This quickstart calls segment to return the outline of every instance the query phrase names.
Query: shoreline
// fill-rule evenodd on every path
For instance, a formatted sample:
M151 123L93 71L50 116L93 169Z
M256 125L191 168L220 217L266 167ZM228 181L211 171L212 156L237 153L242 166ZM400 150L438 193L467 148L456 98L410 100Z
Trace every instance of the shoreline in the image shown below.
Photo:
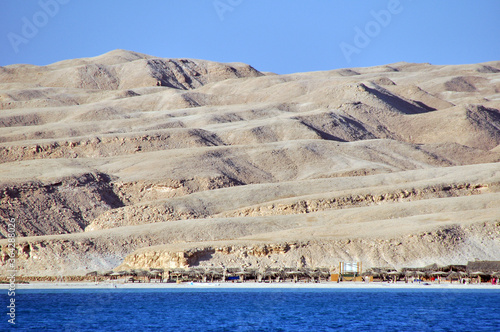
M479 290L496 290L500 291L500 285L484 284L469 284L431 283L427 284L421 283L400 283L372 282L368 283L356 282L347 282L337 283L333 282L315 283L298 283L286 282L264 283L255 283L251 282L243 283L230 283L226 282L214 283L203 283L187 282L178 284L174 283L119 283L103 282L99 283L89 282L64 282L58 283L35 282L27 284L16 284L16 290L72 289L174 289L184 290L203 289L446 289ZM0 290L9 290L9 284L0 284Z

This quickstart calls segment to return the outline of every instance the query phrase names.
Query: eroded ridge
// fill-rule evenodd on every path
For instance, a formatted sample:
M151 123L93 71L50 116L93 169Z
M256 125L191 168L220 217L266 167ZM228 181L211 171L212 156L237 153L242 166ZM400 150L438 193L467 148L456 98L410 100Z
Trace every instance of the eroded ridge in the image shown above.
M500 61L472 65L438 66L402 62L383 66L281 75L260 72L245 63L221 63L191 59L164 59L129 51L117 50L97 57L69 60L45 66L15 65L0 68L0 217L16 219L20 274L33 276L82 275L95 270L234 266L261 269L284 266L301 268L328 267L343 261L363 261L365 267L465 263L470 260L500 260L499 242L500 124ZM0 277L7 271L7 231L4 225L0 227Z

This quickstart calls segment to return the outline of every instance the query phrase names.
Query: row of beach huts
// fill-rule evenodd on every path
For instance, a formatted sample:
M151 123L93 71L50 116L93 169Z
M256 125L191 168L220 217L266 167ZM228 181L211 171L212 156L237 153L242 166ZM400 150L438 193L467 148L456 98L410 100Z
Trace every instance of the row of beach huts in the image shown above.
M88 273L86 277L95 279L95 281L114 280L128 283L163 282L267 282L310 282L314 283L325 282L344 282L348 281L363 282L436 282L480 283L487 282L500 284L500 261L474 261L464 265L455 265L439 266L435 264L419 268L403 268L399 270L391 268L370 268L363 272L361 263L357 262L339 263L337 267L321 268L292 268L288 267L278 268L264 268L222 267L199 267L166 269L152 268L148 270L141 269L121 271L111 271L100 273L96 271Z

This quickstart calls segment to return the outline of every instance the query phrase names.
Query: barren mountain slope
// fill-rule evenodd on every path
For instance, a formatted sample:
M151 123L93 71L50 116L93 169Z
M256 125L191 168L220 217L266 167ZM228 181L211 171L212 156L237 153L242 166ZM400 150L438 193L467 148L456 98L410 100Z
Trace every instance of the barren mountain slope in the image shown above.
M117 50L97 57L64 61L47 66L15 65L0 68L0 217L17 219L20 274L29 275L83 274L95 270L190 266L334 266L345 260L363 261L365 266L463 263L475 259L500 260L500 110L500 62L457 66L399 63L383 66L284 75L264 74L242 63L222 64L203 60L158 58L129 51ZM6 239L1 240L0 272L5 274L8 257ZM0 238L8 237L6 223L0 224Z

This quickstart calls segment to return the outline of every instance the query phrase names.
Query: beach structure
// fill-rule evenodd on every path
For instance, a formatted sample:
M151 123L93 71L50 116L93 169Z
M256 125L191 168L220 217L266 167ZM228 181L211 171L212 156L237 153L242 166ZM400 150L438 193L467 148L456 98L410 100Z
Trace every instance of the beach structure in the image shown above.
M297 270L293 270L295 271L288 271L286 272L286 276L292 279L294 283L299 281L299 276L303 275L302 274L302 272Z
M94 282L97 283L98 283L98 279L99 273L98 271L92 271L94 272L87 273L86 276L89 277L94 277Z
M175 270L170 272L169 276L175 279L176 282L178 283L182 281L183 273L184 272L179 270L181 269L175 269Z
M274 281L273 280L277 275L277 271L267 268L259 272L258 277L259 278L259 282L263 281L266 282L266 281L270 283Z
M122 276L122 274L118 272L114 272L110 274L110 278L108 279L113 280L117 280L118 278L118 277Z
M137 269L126 271L111 271L101 274L96 271L88 273L87 277L103 276L113 280L125 278L125 282L236 282L246 282L250 281L267 283L282 282L309 282L316 283L324 281L340 282L344 281L367 282L379 281L400 282L422 282L479 283L491 281L493 284L497 284L500 277L500 261L475 261L465 265L452 265L440 266L434 264L423 267L404 268L397 270L392 267L372 267L363 272L361 262L340 262L338 266L329 268L323 267L272 267L250 268L246 266L195 267L183 268L151 268L147 270Z
M482 271L488 274L493 274L499 272L500 272L500 261L475 261L473 262L468 262L466 268L469 273L476 271Z
M403 274L402 272L398 271L390 271L392 272L388 272L387 275L392 282L396 283L400 278Z
M471 262L468 262L467 267L467 271L468 275L472 278L472 282L480 283L483 282L487 282L493 279L496 279L500 272L500 261L475 261Z
M500 262L494 261L475 261L465 265L454 265L440 266L434 264L423 267L404 268L400 270L390 267L372 267L363 272L361 262L341 262L338 266L329 268L321 267L271 267L251 268L247 266L227 267L213 267L161 268L137 269L114 271L92 271L81 277L85 280L91 280L97 283L105 280L129 283L164 282L227 282L238 283L251 281L266 283L294 282L317 283L324 281L340 282L344 281L367 282L398 282L413 283L417 282L454 283L462 284L490 282L495 285L500 285ZM51 277L56 281L61 280L61 277Z
M156 282L163 282L163 276L164 270L162 269L150 269L150 273L149 280L150 283L152 279L153 280Z
M187 271L187 276L190 280L199 282L203 281L206 271L205 269L199 267L197 268L192 268Z
M339 262L338 273L332 273L330 280L335 282L346 281L362 281L362 262Z
M448 275L448 273L443 271L437 271L432 273L431 272L431 276L433 276L438 282L439 283L441 282L442 278Z
M328 268L322 267L324 268L317 268L318 274L318 280L319 282L324 281L329 281L330 277L330 269Z
M220 281L224 279L224 275L225 271L223 268L212 268L205 270L205 271L203 275L203 279L205 282L208 281L213 282L218 280Z
M240 281L243 282L252 275L252 272L248 271L242 271L244 270L236 272L234 274L238 276Z
M463 278L467 275L465 272L452 272L447 275L447 278L452 284L454 280L455 280L460 283L462 283Z

